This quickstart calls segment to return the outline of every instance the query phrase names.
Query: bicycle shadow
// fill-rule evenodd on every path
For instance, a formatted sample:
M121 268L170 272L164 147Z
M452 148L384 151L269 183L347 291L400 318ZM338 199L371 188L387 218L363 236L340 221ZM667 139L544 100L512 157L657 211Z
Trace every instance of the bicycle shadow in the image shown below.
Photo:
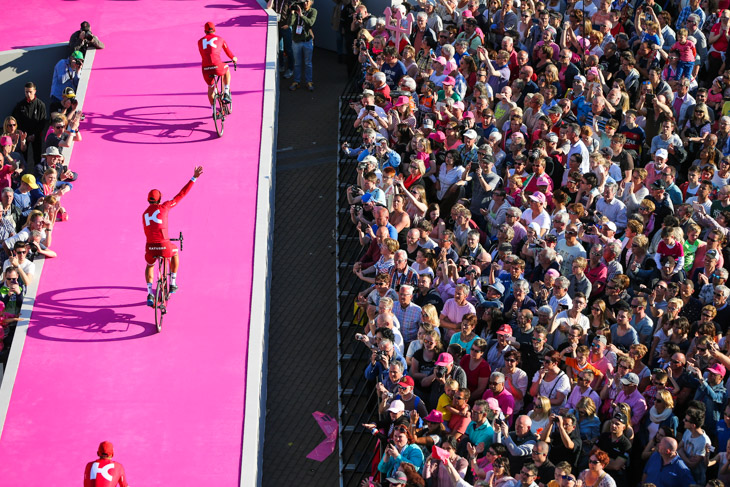
M143 338L157 333L154 323L137 319L137 314L122 311L126 308L146 307L146 303L137 299L147 293L144 288L117 286L96 286L61 289L47 292L37 296L27 333L28 337L45 340L68 342L103 342L129 340ZM111 299L126 298L126 302L108 303ZM152 316L151 309L148 316Z
M133 144L183 144L201 142L219 138L214 130L209 130L212 126L209 107L182 105L159 105L149 106L130 107L118 110L110 114L91 112L85 112L85 131L100 134L102 139L114 142ZM194 115L190 115L193 108Z

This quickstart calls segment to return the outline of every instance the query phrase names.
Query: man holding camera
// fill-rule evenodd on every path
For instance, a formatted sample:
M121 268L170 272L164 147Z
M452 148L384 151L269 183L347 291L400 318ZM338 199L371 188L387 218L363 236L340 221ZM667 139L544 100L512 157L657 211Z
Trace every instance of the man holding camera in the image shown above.
M459 366L454 364L454 360L451 354L444 352L439 355L436 362L432 373L421 380L421 386L423 390L430 390L429 396L426 401L429 409L434 409L438 403L439 399L445 390L445 385L448 380L453 379L459 383L460 390L467 388L467 379L466 372Z
M294 57L294 82L289 86L290 91L294 91L299 87L303 75L308 91L314 91L312 70L313 36L312 28L317 18L317 10L312 8L313 0L305 0L302 2L297 2L292 5L289 23L289 27L292 31L292 50Z
M70 52L80 51L84 56L89 48L96 49L104 49L105 45L98 37L92 34L89 22L85 21L80 24L80 29L72 34L69 41L69 46Z
M80 80L80 72L83 66L84 56L82 52L78 51L74 51L68 58L60 60L55 66L52 79L51 94L51 102L61 102L65 88L70 87L76 91Z

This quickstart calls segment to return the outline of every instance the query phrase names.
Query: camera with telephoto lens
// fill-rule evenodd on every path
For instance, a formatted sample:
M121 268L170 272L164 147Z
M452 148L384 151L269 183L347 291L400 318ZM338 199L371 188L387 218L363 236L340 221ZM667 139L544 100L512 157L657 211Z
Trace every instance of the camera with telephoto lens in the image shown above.
M302 10L306 9L305 8L305 2L299 1L295 2L290 6L290 11L292 12L296 11L297 8L300 8Z
M384 360L382 359L387 358L387 353L381 350L378 350L376 353L376 359L379 361Z
M445 366L435 366L434 370L436 377L440 379L445 377L447 372L447 367Z

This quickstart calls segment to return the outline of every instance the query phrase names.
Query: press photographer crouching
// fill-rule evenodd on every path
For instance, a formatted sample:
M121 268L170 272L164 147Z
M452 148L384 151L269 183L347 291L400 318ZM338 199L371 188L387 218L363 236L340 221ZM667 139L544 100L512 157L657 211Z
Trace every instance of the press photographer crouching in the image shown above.
M0 343L0 363L6 364L9 351L15 331L23 301L25 289L20 278L18 268L13 266L5 268L2 285L0 288L0 326L2 326L3 335L3 339Z

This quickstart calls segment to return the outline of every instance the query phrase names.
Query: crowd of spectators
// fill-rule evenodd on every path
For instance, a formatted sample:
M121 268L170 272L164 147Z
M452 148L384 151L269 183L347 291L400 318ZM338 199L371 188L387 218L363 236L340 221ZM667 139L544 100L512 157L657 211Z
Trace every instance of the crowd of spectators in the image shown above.
M71 190L78 175L68 168L68 154L75 143L82 140L80 125L84 117L78 106L76 93L87 50L104 48L103 43L91 33L89 23L83 22L80 29L71 35L68 56L58 61L52 68L50 107L38 97L36 84L30 81L24 84L24 98L16 104L11 114L4 117L0 138L0 208L2 212L0 219L0 262L3 262L0 289L0 322L4 337L0 344L0 364L5 365L27 288L36 277L35 257L53 258L58 255L51 248L55 222L68 220L68 215L61 203L63 196ZM10 97L17 94L5 93Z
M339 5L338 32L362 92L350 105L363 143L343 144L344 162L357 164L357 180L346 190L351 217L363 250L352 271L364 282L356 302L356 320L365 326L357 338L372 351L364 379L377 391L378 413L363 427L379 439L370 482L392 485L523 487L721 486L730 479L728 382L730 317L727 237L730 218L730 73L725 64L730 38L729 0L684 0L659 4L653 0L546 0L426 0L392 7L404 20L400 27L374 15L358 0ZM409 36L400 35L408 12L416 19Z

